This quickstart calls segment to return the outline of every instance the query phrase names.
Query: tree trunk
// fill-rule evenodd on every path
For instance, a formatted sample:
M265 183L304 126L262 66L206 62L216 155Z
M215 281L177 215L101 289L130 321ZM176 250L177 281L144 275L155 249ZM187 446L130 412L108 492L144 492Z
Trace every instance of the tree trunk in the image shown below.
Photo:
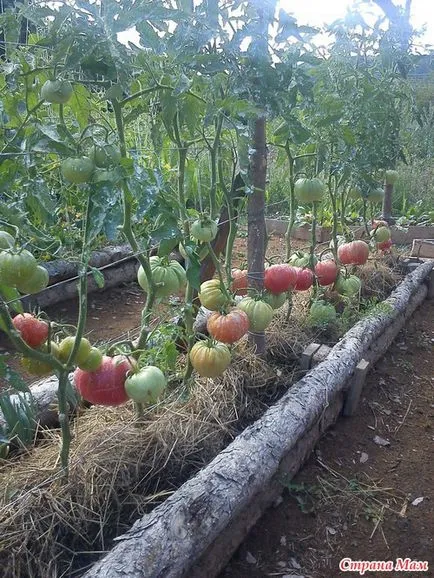
M259 291L263 290L264 266L266 243L265 208L265 192L267 163L266 140L266 127L265 116L256 119L254 127L253 152L251 159L251 168L253 192L249 195L248 204L248 272L249 286ZM265 334L261 333L249 333L249 339L256 347L257 354L262 355L265 351Z

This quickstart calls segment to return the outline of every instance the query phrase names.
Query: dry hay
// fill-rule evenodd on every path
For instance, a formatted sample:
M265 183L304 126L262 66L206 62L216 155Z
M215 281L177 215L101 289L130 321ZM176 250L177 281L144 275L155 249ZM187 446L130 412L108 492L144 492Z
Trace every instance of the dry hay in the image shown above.
M257 357L246 341L239 345L230 367L220 379L197 379L188 397L173 390L157 409L147 412L140 424L136 421L132 405L115 408L94 407L83 412L74 423L71 449L69 482L63 485L59 473L59 432L51 432L50 437L28 454L5 464L0 470L0 575L9 578L71 576L94 561L97 554L109 549L111 538L125 531L137 517L161 501L225 447L241 429L259 417L270 404L291 384L296 361L289 363L287 372L271 367L265 360ZM270 338L277 348L277 334L284 334L281 328L271 332Z
M383 300L389 296L391 292L397 285L402 278L402 275L397 266L393 268L387 263L377 259L377 260L368 261L365 265L358 267L355 273L362 281L362 285L361 296L365 298L374 298L379 301Z

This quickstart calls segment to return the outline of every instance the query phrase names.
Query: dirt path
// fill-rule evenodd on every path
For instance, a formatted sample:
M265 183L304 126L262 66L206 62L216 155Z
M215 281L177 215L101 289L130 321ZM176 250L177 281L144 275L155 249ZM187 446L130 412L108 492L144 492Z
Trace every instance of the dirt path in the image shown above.
M328 578L360 576L358 572L340 572L339 563L342 558L366 561L394 561L400 557L429 562L429 571L383 572L365 572L366 577L398 576L427 578L434 575L434 464L432 458L434 434L434 301L426 301L399 336L386 355L369 375L358 414L352 418L341 418L334 428L326 434L299 475L286 485L282 500L267 512L253 529L220 578L256 578L269 577ZM376 435L380 444L373 442Z

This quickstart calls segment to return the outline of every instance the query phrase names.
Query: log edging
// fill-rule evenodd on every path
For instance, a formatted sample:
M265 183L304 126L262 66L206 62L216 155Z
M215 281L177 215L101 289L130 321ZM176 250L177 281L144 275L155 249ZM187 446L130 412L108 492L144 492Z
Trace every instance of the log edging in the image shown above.
M212 577L218 574L249 530L282 489L279 481L283 470L290 478L296 473L313 448L323 431L336 420L342 409L346 391L357 365L362 358L373 362L384 353L393 338L414 310L426 297L428 292L427 281L433 268L434 260L422 264L409 274L384 302L376 315L367 316L350 329L332 349L326 359L312 369L257 421L246 429L208 465L182 486L162 504L136 522L127 533L117 538L115 547L86 573L82 578L149 578Z

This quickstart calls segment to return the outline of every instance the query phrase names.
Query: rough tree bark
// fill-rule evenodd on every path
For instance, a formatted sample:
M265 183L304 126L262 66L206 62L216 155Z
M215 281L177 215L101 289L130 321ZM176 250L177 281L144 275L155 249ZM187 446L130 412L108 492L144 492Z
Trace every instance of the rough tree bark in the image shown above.
M404 314L409 304L431 272L434 262L430 261L422 264L404 280L385 302L388 307L384 307L374 316L368 316L355 325L331 351L328 357L292 387L285 396L265 413L263 417L245 430L206 467L157 508L137 521L126 534L117 538L118 543L113 550L89 570L82 578L174 578L198 576L194 568L195 563L231 524L248 509L267 484L272 484L280 465L288 454L292 460L287 466L295 474L294 460L301 464L307 448L300 446L302 440L309 437L310 448L330 419L331 407L335 415L341 403L343 392L359 361L388 327L400 316ZM215 568L201 575L215 576Z

